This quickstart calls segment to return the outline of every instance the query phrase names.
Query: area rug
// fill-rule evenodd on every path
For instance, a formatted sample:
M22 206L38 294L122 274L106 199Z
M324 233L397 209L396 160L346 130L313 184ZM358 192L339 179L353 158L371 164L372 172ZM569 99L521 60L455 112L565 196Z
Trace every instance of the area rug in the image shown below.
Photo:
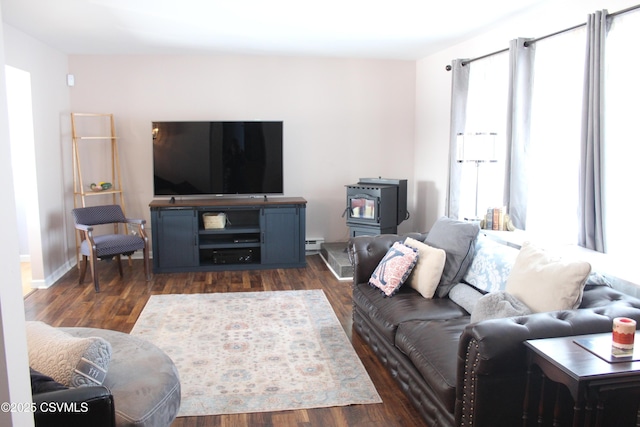
M194 416L275 411L361 404L380 403L381 399L322 290L288 291L161 295L151 296L130 334L152 342L167 353L175 363L179 373L182 392L181 407L178 416Z

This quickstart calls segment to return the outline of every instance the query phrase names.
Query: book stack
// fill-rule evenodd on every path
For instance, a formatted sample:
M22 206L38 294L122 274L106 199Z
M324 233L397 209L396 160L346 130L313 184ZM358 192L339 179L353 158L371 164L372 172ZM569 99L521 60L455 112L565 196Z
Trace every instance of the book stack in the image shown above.
M507 230L506 225L505 217L509 218L506 213L506 207L504 206L502 207L488 208L485 218L484 225L483 229L501 231Z

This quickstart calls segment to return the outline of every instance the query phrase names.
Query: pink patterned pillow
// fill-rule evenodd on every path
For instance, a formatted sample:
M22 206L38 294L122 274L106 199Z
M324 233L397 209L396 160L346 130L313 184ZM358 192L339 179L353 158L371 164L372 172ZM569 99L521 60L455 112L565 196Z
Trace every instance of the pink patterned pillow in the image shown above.
M417 250L407 246L400 242L396 242L388 251L384 257L380 262L369 280L369 284L378 288L387 296L393 296L399 289L402 284L406 281L417 262L418 256Z

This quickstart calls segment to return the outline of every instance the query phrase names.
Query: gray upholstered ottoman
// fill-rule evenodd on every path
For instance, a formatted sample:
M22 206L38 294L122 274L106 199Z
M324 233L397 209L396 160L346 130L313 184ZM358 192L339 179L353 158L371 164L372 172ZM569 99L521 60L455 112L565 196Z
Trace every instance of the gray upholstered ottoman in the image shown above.
M104 385L110 389L114 399L117 427L131 426L168 427L176 417L180 406L180 384L177 370L171 359L160 349L147 341L121 332L92 328L59 328L72 335L79 337L100 337L110 342L113 349Z

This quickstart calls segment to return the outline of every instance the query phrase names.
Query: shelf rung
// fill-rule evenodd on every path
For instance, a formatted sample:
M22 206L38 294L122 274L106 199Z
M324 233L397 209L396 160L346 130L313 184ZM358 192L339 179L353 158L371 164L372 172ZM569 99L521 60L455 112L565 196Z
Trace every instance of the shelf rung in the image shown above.
M102 191L78 192L74 193L75 195L86 196L93 196L109 194L118 194L122 193L122 190L106 190Z
M256 248L260 247L260 242L235 243L231 242L222 242L218 243L199 243L199 249L229 249L250 248Z
M114 136L81 136L79 137L75 137L76 139L83 140L89 140L108 139L119 139L118 137Z
M110 117L113 115L110 113L70 113L74 116L81 117Z

